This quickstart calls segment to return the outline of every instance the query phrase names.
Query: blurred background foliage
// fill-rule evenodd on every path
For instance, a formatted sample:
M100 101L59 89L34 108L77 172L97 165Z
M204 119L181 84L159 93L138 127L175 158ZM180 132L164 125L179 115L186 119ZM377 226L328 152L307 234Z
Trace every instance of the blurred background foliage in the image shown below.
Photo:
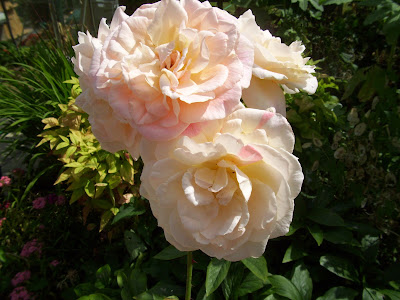
M198 251L194 253L193 299L392 299L400 299L400 183L400 106L399 67L400 4L398 0L233 0L222 2L224 8L236 17L251 8L260 27L279 37L287 44L300 39L306 47L306 54L317 67L318 89L314 96L301 93L287 96L287 116L296 135L295 155L299 157L305 176L302 192L296 199L293 223L287 236L271 240L263 257L234 263L212 259ZM0 295L5 298L13 291L11 280L17 272L28 269L32 271L32 276L24 285L38 299L182 299L184 294L186 261L185 254L168 245L149 208L148 201L139 196L141 161L134 162L126 152L111 154L101 149L91 132L86 114L73 104L80 91L70 60L77 29L82 29L81 19L84 6L78 1L52 1L57 13L52 18L49 2L18 0L21 17L35 30L33 35L19 37L18 49L9 41L0 43L0 120L1 140L6 146L2 157L4 162L23 156L25 173L12 172L12 184L1 187L0 208L0 264ZM23 245L36 238L43 244L42 253L25 258L19 256ZM51 194L64 195L71 205L55 206L50 203ZM126 5L129 14L146 1L120 0L119 5ZM46 206L41 209L35 208L37 197L46 197ZM38 18L34 12L39 10L44 14Z

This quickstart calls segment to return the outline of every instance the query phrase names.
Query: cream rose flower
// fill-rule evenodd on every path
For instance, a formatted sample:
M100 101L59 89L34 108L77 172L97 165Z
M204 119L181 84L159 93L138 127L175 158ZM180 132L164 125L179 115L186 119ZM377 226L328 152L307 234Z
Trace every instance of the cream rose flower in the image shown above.
M286 115L286 107L284 94L281 87L288 93L297 93L300 89L310 94L315 93L318 83L316 78L312 75L315 67L310 65L305 65L310 58L303 58L302 54L305 48L300 41L295 41L288 46L281 42L280 38L272 36L268 30L262 31L255 21L255 18L250 9L239 17L239 27L240 33L249 39L254 45L254 56L253 77L249 88L243 91L243 99L248 107L263 109L272 106L276 108L279 113Z
M108 35L116 25L116 20L109 28L106 24L105 19L102 19L98 32L98 38L92 37L89 33L85 34L79 31L78 45L73 47L76 54L76 58L72 58L74 65L74 70L80 77L80 84L83 92L76 98L76 104L82 108L85 112L89 114L89 121L91 125L93 133L100 143L102 148L108 151L113 152L124 150L128 150L134 159L138 159L139 155L139 146L141 138L140 134L129 123L122 119L117 117L114 111L106 100L95 96L89 77L89 73L94 52L101 49ZM118 18L119 15L117 11L115 18Z
M143 140L141 144L141 150L144 166L140 193L150 201L151 208L168 241L181 251L201 250L210 256L236 261L249 257L260 257L265 250L268 239L284 235L288 232L294 210L294 198L299 194L303 179L301 167L296 157L291 154L294 144L294 136L290 126L286 119L272 110L260 110L244 108L236 111L223 120L206 122L205 124L192 124L186 131L187 136L167 142L155 143Z
M163 0L157 3L142 5L131 17L124 13L124 7L118 8L109 27L102 21L97 39L81 33L82 41L75 49L76 53L75 67L87 76L89 85L97 99L105 102L114 118L123 124L128 124L142 136L153 141L168 140L177 137L192 123L224 118L236 109L240 102L242 89L249 86L254 58L253 45L238 32L238 20L224 11L211 6L208 2L201 3L196 0Z

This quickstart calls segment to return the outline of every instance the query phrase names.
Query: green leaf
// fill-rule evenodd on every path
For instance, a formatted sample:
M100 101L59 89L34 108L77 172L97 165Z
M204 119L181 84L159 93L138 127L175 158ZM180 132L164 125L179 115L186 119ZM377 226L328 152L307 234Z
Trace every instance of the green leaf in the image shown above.
M377 291L373 289L369 288L365 288L363 289L362 300L382 300L384 299L384 295Z
M93 182L92 181L88 181L84 189L87 195L91 198L93 198L95 194L95 187Z
M95 292L96 289L95 288L93 284L89 283L84 283L77 285L74 289L74 291L77 297L82 297L80 296L88 295Z
M358 292L350 288L349 288L341 286L337 287L334 287L330 289L322 296L317 298L316 300L352 300L357 296Z
M339 215L328 209L324 208L315 208L311 210L307 216L308 218L317 223L320 224L328 226L345 226L344 221Z
M343 258L330 255L325 255L327 256L321 256L320 261L320 265L340 277L354 281L358 282L358 273L354 266L351 262L346 259Z
M400 34L398 28L400 28L400 15L398 12L397 15L390 17L383 27L383 32L389 45L396 46L399 35Z
M77 162L73 162L66 164L65 167L69 167L73 168L84 167L81 163Z
M69 178L71 175L70 171L68 170L60 174L58 178L54 184L55 185L56 185L61 182L66 180L69 179Z
M353 0L328 0L324 2L321 4L326 5L333 5L331 4L339 5L347 3L353 2Z
M244 265L239 262L236 262L231 264L229 271L227 275L223 281L221 285L221 289L226 300L231 299L237 299L238 295L237 296L237 291L241 282L242 282L245 268Z
M147 292L149 292L155 295L159 295L165 297L169 297L166 299L177 299L173 297L176 295L178 296L182 296L185 294L185 290L186 289L181 286L162 281L160 281L153 287Z
M311 278L309 272L303 263L302 263L295 265L291 281L296 287L302 296L302 299L307 300L311 300L313 287L312 279Z
M117 283L120 289L121 287L121 290L124 286L126 287L128 283L128 279L127 276L123 270L119 270L115 272L115 274L117 278Z
M323 232L321 228L316 224L314 224L312 225L307 227L310 233L313 237L317 243L319 247L323 241Z
M133 298L133 296L132 296L127 288L122 288L121 291L121 296L122 300L132 300Z
M272 286L272 290L277 294L288 298L292 300L302 300L302 297L296 286L293 285L291 281L290 281L286 278L280 275L272 275L268 277L268 278Z
M336 227L338 228L334 228L324 231L324 238L330 242L336 244L354 244L352 232L349 230L345 228L341 227Z
M122 164L120 171L120 172L122 179L132 185L134 184L134 175L136 172L133 167L134 166L130 165L128 161L124 161Z
M392 300L400 300L400 291L397 291L385 289L384 290L380 290L378 291L387 296Z
M113 215L111 211L105 211L102 215L100 221L100 225L99 232L101 232L108 223L112 217Z
M90 294L92 295L84 296L77 299L79 300L111 300L111 298L104 294L98 293L94 293L96 294Z
M306 11L308 6L308 0L298 0L299 4L299 7L304 11Z
M230 261L220 260L213 258L209 264L207 268L206 281L206 292L207 296L214 292L219 286L225 278L229 270L230 265Z
M181 257L185 256L187 253L188 252L183 252L176 249L174 246L170 245L154 256L155 259L164 260L172 260Z
M143 214L145 211L145 209L144 208L139 210L137 210L137 208L132 205L123 205L120 209L118 213L115 217L112 223L113 224L114 224L120 221L120 220L134 216Z
M147 249L146 247L139 237L131 230L132 231L125 231L124 236L124 240L126 248L131 257L132 261L133 260L139 255L139 253L143 252Z
M111 277L111 269L109 265L107 264L103 266L96 271L96 277L104 286L104 287L108 285L110 281Z
M116 160L115 156L110 154L110 155L107 156L106 159L108 166L108 173L116 173L118 171L116 163Z
M111 209L113 207L112 203L109 202L111 201L104 199L92 199L90 203L91 203L93 207L102 209L107 210Z
M215 294L212 294L208 296L207 297L206 292L205 283L201 288L198 294L197 295L196 300L215 300Z
M147 279L146 274L142 272L138 269L135 269L131 272L128 283L128 288L130 292L133 296L139 295L147 290Z
M154 294L149 292L145 292L135 297L136 300L164 300L164 297L157 295Z
M76 152L77 148L76 146L70 146L65 153L65 156L68 157L69 157Z
M267 263L264 257L260 256L259 258L247 258L243 260L242 261L242 262L250 271L264 282L267 280L268 274Z
M55 149L56 150L58 150L69 146L69 143L65 142L60 142L62 143L59 143Z
M241 284L238 290L238 296L241 297L254 292L260 289L264 286L264 281L259 278L253 273L249 273L245 278Z
M288 248L285 253L282 263L285 263L293 261L301 258L307 255L302 246L297 242L293 242Z
M71 196L71 198L69 202L71 204L73 203L82 197L85 193L84 189L81 188L79 189L74 190Z

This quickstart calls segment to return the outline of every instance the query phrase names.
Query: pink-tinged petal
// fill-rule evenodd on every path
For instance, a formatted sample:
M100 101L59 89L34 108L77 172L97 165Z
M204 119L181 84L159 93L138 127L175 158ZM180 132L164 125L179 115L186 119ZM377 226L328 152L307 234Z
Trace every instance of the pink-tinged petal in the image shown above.
M238 47L236 53L242 64L243 68L243 76L240 81L242 89L243 88L248 88L250 84L252 76L252 70L254 62L254 47L252 43L246 38L244 36L240 36L239 46Z
M240 109L229 115L227 125L233 126L229 123L235 120L241 120L240 125L243 132L247 137L255 134L260 130L266 134L268 141L265 143L275 148L282 148L289 152L292 152L294 147L295 139L292 129L286 118L279 114L275 114L272 110L260 110L247 108L245 109ZM225 132L230 129L224 127L221 132ZM254 139L254 143L260 144L262 140L261 138L259 143Z
M187 123L180 122L174 126L168 127L160 126L160 124L156 123L148 124L144 124L136 129L146 138L153 141L165 141L170 140L177 137L186 129L188 125Z
M265 109L271 107L275 107L276 111L286 117L286 106L285 97L283 92L277 83L267 80L262 80L256 77L253 77L250 84L249 88L243 90L242 97L247 107L261 109Z
M213 101L209 101L204 103L181 104L182 110L180 115L180 119L185 122L199 122L211 120L222 119L224 118L236 109L240 103L240 95L241 89L238 85L233 88L217 96Z
M244 161L251 163L253 163L259 161L263 159L262 155L252 146L251 145L247 145L243 147L242 148L239 153L239 157Z
M110 26L110 30L112 31L116 29L121 23L125 21L128 17L124 12L126 8L125 6L121 6L117 8L112 19Z

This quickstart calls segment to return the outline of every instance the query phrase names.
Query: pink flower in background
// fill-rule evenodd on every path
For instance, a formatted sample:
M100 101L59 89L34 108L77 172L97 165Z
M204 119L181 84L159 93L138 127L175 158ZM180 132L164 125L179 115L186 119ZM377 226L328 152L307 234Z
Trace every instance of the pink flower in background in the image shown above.
M0 179L0 187L7 186L9 186L11 183L11 178L7 176L2 176Z
M50 265L54 267L56 267L60 262L58 260L54 260L50 262Z
M56 202L55 203L57 206L61 206L65 204L65 200L66 200L64 195L59 195L57 198Z
M238 31L238 20L225 11L212 6L207 2L202 3L196 0L177 1L173 0L163 0L157 3L142 5L131 17L124 13L125 7L119 7L115 13L110 26L102 19L97 39L89 34L79 33L79 44L74 47L76 56L73 61L75 65L75 70L80 77L82 93L77 99L76 103L88 112L93 131L104 149L114 151L127 148L134 158L138 158L140 135L152 141L169 140L178 136L193 123L224 118L239 107L242 89L249 87L254 59L253 45Z
M24 170L20 168L16 168L12 170L12 173L15 174L13 175L17 177L21 177L25 174L25 170Z
M42 251L43 244L37 241L39 240L35 239L33 240L28 242L24 245L22 250L20 254L21 257L28 257L34 253L38 253L39 257L41 255Z
M31 293L28 292L26 288L27 287L20 286L22 287L17 287L11 292L9 296L11 300L25 300L34 299L34 298Z
M47 203L50 204L55 204L58 198L59 197L55 194L49 194L47 197Z
M41 224L37 227L41 230L45 229L45 225Z
M6 219L6 217L2 217L4 218L0 218L0 227L1 227L3 223Z
M39 197L32 201L33 207L35 209L41 209L45 207L46 203L46 198L44 197Z
M27 271L24 271L17 273L11 281L11 282L14 287L30 279L31 277L31 272L29 270L25 270Z

